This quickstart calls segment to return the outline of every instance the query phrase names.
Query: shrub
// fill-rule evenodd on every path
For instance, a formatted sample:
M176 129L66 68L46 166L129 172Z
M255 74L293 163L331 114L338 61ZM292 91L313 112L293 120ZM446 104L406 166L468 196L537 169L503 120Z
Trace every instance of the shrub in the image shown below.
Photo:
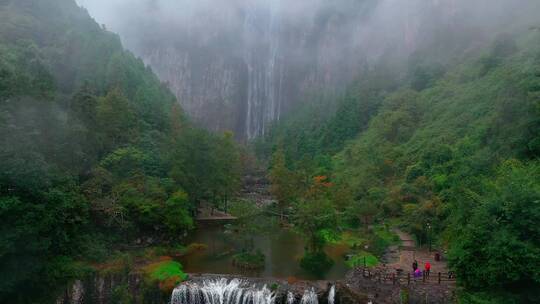
M144 267L143 271L144 270L146 282L149 285L159 284L159 287L162 292L167 293L171 292L174 287L186 279L187 279L187 275L183 272L182 265L178 262L172 260L168 257L163 257L161 261L150 264Z

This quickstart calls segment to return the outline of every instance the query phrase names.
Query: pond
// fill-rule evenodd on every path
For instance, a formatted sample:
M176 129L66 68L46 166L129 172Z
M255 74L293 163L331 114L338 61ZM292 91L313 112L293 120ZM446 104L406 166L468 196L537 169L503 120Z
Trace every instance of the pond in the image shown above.
M261 277L272 277L285 279L293 277L297 279L322 279L333 280L342 279L349 269L345 263L344 257L348 250L347 245L337 245L327 246L325 250L329 257L334 261L334 265L325 273L321 273L316 276L305 271L301 268L299 262L304 253L304 242L302 238L290 229L273 227L270 233L254 234L250 237L255 248L261 251L265 256L265 268L256 271L250 270L243 270L234 266L232 260L233 255L239 251L239 238L237 234L228 230L223 226L212 226L200 227L190 235L189 242L206 244L207 248L183 257L180 260L184 266L184 270L189 273L234 274Z

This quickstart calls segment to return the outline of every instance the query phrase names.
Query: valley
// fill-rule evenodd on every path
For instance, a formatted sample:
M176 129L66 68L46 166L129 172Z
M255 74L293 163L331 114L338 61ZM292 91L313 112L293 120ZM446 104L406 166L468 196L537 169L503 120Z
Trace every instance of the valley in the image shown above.
M192 304L515 303L538 303L540 276L540 43L540 3L535 0L302 0L294 1L272 0L0 0L0 303L113 304Z

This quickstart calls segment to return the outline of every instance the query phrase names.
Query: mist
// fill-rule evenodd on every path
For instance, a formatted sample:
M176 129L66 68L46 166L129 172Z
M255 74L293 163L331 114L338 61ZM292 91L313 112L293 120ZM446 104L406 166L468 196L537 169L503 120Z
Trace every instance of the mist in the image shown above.
M338 23L341 31L345 34L341 42L332 46L338 49L343 45L362 45L366 48L384 51L384 47L404 43L401 47L414 49L431 37L417 37L443 27L454 27L455 31L474 33L489 31L514 30L516 26L527 26L534 22L536 14L540 11L540 2L532 0L426 0L340 0L336 1L314 0L287 1L275 0L233 0L227 1L205 0L76 0L80 5L86 8L98 23L106 25L108 29L119 34L129 46L134 46L139 41L153 38L143 36L152 33L176 42L184 33L193 38L200 36L209 39L218 37L220 33L236 30L245 25L248 12L256 10L258 19L253 22L254 27L265 27L265 14L270 14L274 18L273 22L283 23L281 30L288 31L300 30L308 33L310 28L320 25L319 31ZM241 39L243 33L239 32L236 37ZM512 23L514 28L505 28Z
M98 22L120 35L126 47L144 60L172 90L193 118L211 130L233 130L240 137L254 138L265 133L269 124L291 110L296 104L306 102L306 97L315 92L341 92L364 71L380 64L394 64L397 73L411 60L451 64L452 59L485 46L498 34L521 30L537 25L535 17L540 13L540 2L533 0L428 0L341 0L335 1L313 0L284 1L278 0L234 0L228 1L204 0L77 0Z

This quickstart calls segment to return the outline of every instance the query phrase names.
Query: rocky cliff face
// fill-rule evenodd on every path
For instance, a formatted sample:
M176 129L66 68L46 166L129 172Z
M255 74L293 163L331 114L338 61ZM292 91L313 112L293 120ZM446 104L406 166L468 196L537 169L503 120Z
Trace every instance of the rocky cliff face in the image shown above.
M119 274L101 275L95 274L76 280L65 289L63 293L56 300L56 304L81 304L85 303L96 304L100 304L119 303L123 300L129 299L134 303L167 303L169 297L165 297L159 292L148 292L144 290L142 282L142 276L139 274Z
M344 56L343 51L350 49L350 43L343 44L347 39L345 30L348 26L347 20L341 20L332 12L326 12L328 16L317 16L314 11L310 20L295 20L296 15L285 13L290 9L285 0L260 2L253 1L237 7L233 5L225 8L219 18L214 18L207 12L199 14L193 12L189 17L189 27L173 27L180 32L171 37L159 31L152 34L150 40L139 41L132 47L170 87L193 118L212 130L232 130L241 138L251 139L266 132L270 122L278 119L307 93L321 89L336 89L345 86L357 69L359 61L353 62L350 56ZM206 24L213 21L217 24Z
M112 30L120 33L125 45L144 60L172 90L193 119L212 130L233 130L239 138L251 139L266 132L270 122L278 119L298 102L309 92L344 88L355 72L360 61L351 59L346 53L352 53L354 41L348 37L352 19L341 12L321 5L324 1L299 0L293 3L289 1L237 0L224 2L212 0L196 1L144 0L136 3L148 3L137 10L126 4L121 10L131 10L129 14L119 17L123 22L100 19ZM81 1L83 5L92 3Z
M412 0L408 1L374 0L338 0L334 1L316 0L232 0L228 1L206 0L140 0L135 2L115 0L108 3L121 3L111 18L101 18L113 30L119 32L127 47L143 59L174 92L183 106L195 121L212 130L233 130L239 139L251 139L267 132L271 122L280 118L298 103L309 101L309 96L321 91L340 91L365 69L384 58L384 61L398 61L416 53L416 60L454 56L457 50L463 51L472 48L494 32L504 29L505 18L515 22L515 15L525 16L527 12L514 12L512 1L498 0L478 0L473 3L468 0ZM89 5L94 1L78 0Z

